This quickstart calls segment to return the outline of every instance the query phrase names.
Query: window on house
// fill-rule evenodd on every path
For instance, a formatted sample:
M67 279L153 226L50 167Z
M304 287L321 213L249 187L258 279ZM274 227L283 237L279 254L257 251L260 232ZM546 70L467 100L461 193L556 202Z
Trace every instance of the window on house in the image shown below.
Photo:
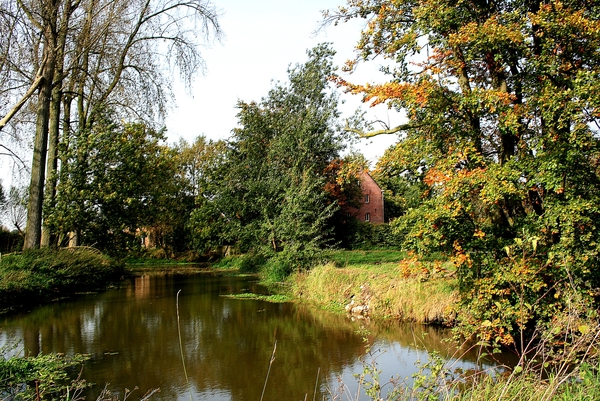
M365 194L365 203L370 203L370 199L369 194Z
M370 213L366 213L365 216L365 221L368 222L370 221Z

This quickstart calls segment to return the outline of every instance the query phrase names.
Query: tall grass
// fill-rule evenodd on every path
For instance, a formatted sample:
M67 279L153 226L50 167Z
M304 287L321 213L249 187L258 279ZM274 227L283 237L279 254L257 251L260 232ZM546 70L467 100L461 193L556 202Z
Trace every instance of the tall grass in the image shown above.
M407 378L395 377L389 379L381 377L381 371L377 364L377 351L373 352L367 344L362 370L354 375L358 385L354 392L350 392L348 383L340 381L336 389L327 389L328 395L327 399L335 401L357 401L361 400L384 401L496 401L504 400L526 401L600 401L600 363L598 359L600 325L597 324L590 332L563 347L568 357L561 356L557 359L549 359L548 355L552 353L553 346L544 340L535 344L531 350L519 360L516 366L501 366L485 370L462 371L453 368L453 364L435 352L431 352L427 361L417 363L417 371ZM541 337L547 337L545 333L541 333ZM576 355L576 359L569 358Z
M421 323L442 322L451 322L455 317L455 306L458 300L457 280L448 276L448 270L435 262L421 262L407 267L405 263L356 264L341 268L331 263L319 266L307 272L297 273L291 276L291 290L294 296L321 308L341 312L349 305L363 305L368 316L378 318L393 318Z

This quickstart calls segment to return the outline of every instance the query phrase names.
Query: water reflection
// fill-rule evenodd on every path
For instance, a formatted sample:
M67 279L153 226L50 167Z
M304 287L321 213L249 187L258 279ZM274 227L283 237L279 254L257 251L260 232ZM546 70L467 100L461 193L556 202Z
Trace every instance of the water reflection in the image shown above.
M190 387L195 400L256 400L260 398L275 340L277 348L264 399L304 399L306 393L311 400L319 371L319 389L324 396L339 376L348 382L353 382L352 373L362 370L358 358L364 354L364 345L359 330L361 322L350 322L346 317L311 311L295 304L273 304L259 301L228 299L219 295L248 292L265 293L266 289L258 284L253 277L230 277L205 274L194 276L141 276L122 288L99 294L87 295L38 308L26 313L2 317L0 321L0 343L11 337L21 339L25 351L32 354L55 352L92 354L92 360L85 365L84 379L100 384L109 383L113 393L137 386L144 392L149 388L160 387L161 391L152 400L188 400ZM373 348L384 351L378 358L379 367L384 370L382 377L389 377L393 374L408 376L415 371L414 361L418 358L426 359L425 349L435 350L445 355L452 351L442 339L448 334L436 328L389 324L368 326ZM186 383L181 357L176 311L176 294L180 289L179 308L182 346L190 385ZM467 354L464 360L468 367L473 366L475 355ZM98 385L88 396L93 400L100 390Z

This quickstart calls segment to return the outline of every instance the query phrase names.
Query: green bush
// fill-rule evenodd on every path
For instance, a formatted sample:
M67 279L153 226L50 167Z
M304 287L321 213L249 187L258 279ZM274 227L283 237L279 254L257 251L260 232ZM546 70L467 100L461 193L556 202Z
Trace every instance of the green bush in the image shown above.
M22 249L23 237L16 231L7 231L4 227L0 227L0 253L4 253L13 252L18 249Z
M359 222L354 226L354 230L350 240L350 249L362 249L385 248L393 248L400 249L403 237L393 232L389 224L378 224Z
M49 354L32 357L12 357L6 360L0 355L0 396L10 395L8 399L31 400L41 399L64 400L75 399L69 398L88 385L82 380L70 381L67 372L68 368L81 364L90 357L80 355L76 355L70 359L58 354Z
M213 265L213 267L223 269L236 269L243 273L257 273L261 267L265 264L265 259L264 255L256 253L251 252L246 254L241 255L229 256L222 259Z

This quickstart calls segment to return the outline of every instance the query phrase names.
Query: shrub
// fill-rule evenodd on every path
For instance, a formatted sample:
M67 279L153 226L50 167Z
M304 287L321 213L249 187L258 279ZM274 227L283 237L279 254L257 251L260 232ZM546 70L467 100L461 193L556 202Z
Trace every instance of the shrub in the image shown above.
M351 237L349 245L351 249L362 249L385 248L400 248L402 243L402 237L399 235L393 232L391 226L387 224L377 224L358 222L354 227L354 231Z

